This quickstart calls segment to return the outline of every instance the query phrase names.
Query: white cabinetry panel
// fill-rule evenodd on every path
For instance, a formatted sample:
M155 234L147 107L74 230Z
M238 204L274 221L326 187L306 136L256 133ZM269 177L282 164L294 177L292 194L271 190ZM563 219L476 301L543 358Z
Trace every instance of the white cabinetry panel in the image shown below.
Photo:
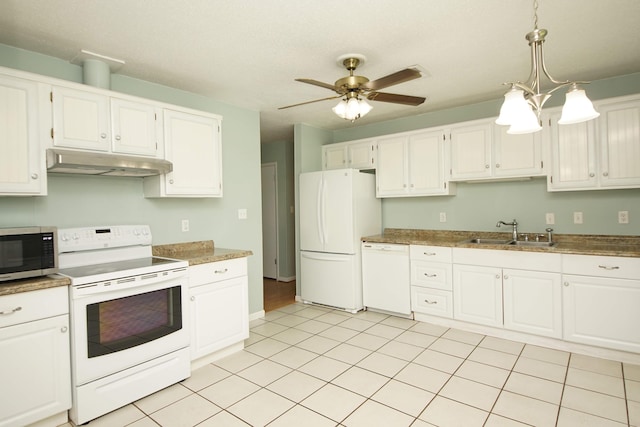
M109 125L109 98L105 95L62 87L52 87L53 116L53 146L101 151L109 151L111 136Z

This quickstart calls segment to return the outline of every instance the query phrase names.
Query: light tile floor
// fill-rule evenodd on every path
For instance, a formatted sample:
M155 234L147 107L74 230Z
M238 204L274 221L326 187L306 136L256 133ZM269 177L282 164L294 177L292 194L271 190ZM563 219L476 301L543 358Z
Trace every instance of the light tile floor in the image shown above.
M371 312L354 314L296 303L268 313L265 318L251 322L251 333L244 350L193 372L190 378L90 422L89 426L171 427L258 426L386 426L465 426L640 426L640 366L627 364L529 345Z

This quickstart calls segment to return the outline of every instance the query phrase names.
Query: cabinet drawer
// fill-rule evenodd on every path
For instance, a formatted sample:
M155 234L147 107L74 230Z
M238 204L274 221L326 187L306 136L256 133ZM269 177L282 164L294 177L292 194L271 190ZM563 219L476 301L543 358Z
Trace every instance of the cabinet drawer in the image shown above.
M434 263L428 262L411 260L411 284L415 286L420 286L452 291L452 265L445 263Z
M452 318L453 316L452 292L434 289L412 286L411 291L412 310L415 312L439 316L443 317Z
M197 265L189 267L189 277L190 287L193 287L205 284L247 275L247 263L246 258L239 258L235 259L227 260L204 264Z
M0 297L0 317L0 327L4 327L65 314L69 314L68 291L67 285L58 287L14 294Z
M452 263L452 249L449 247L429 246L419 245L410 245L410 258L413 260L421 260L426 261L437 262Z
M591 255L563 255L563 273L587 276L607 277L640 280L640 259L631 257L589 256Z

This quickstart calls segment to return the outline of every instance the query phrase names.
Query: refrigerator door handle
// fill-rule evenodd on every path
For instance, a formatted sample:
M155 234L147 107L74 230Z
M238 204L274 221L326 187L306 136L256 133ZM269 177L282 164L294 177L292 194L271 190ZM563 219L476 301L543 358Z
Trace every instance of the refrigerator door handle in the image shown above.
M323 176L322 183L322 201L321 214L322 220L321 218L322 239L323 245L326 245L328 241L327 227L326 220L327 215L326 211L326 207L327 195L328 187Z
M318 235L321 245L325 246L324 245L323 217L322 219L323 213L323 179L321 178L318 183L317 198L317 213L316 211L317 219L317 227Z

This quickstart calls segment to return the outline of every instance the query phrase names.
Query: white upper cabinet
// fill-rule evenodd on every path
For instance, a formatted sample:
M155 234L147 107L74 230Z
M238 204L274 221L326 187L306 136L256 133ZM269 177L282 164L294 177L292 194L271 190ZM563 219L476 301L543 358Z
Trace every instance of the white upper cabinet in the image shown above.
M222 197L222 172L221 117L212 114L180 111L164 109L164 133L165 159L173 163L173 171L164 175L148 177L144 178L144 189L145 197Z
M375 168L376 150L375 152L376 144L374 139L360 140L333 144L329 144L322 147L322 160L323 170L339 169L343 168L364 169L371 169Z
M52 92L53 114L53 145L59 147L157 157L163 157L158 142L161 134L158 121L160 109L155 105L110 96L101 93L54 86Z
M491 121L484 120L477 122L472 122L468 124L452 127L450 131L451 143L451 167L450 174L452 180L460 180L484 178L490 178L492 175L492 157L491 153L492 145L492 125Z
M162 112L157 106L115 98L111 98L112 140L113 144L112 148L114 152L136 155L155 156L158 154L162 157L158 147L158 141L163 132L160 126L161 122L158 118Z
M493 137L493 176L498 177L516 177L520 176L524 177L545 175L544 169L541 132L526 134L507 134L508 126L502 126L494 123L493 128L494 132Z
M427 130L429 131L415 132L395 135L378 139L377 146L376 191L377 197L428 196L431 195L449 195L455 193L455 189L445 179L448 162L444 130Z
M39 102L39 94L46 96L46 88L36 82L7 76L0 76L0 195L47 195L47 178L43 152L40 142L43 138L42 132L47 132L42 126L43 121L40 117ZM46 109L47 104L46 100L42 104Z
M640 98L635 96L615 98L595 103L595 109L601 113L600 117L591 121L570 125L558 125L559 112L550 114L545 122L551 128L549 133L551 149L552 172L548 177L548 191L590 190L640 187Z
M109 125L109 100L107 96L91 92L61 87L53 87L52 92L53 114L53 145L59 147L74 148L109 152L111 136Z

